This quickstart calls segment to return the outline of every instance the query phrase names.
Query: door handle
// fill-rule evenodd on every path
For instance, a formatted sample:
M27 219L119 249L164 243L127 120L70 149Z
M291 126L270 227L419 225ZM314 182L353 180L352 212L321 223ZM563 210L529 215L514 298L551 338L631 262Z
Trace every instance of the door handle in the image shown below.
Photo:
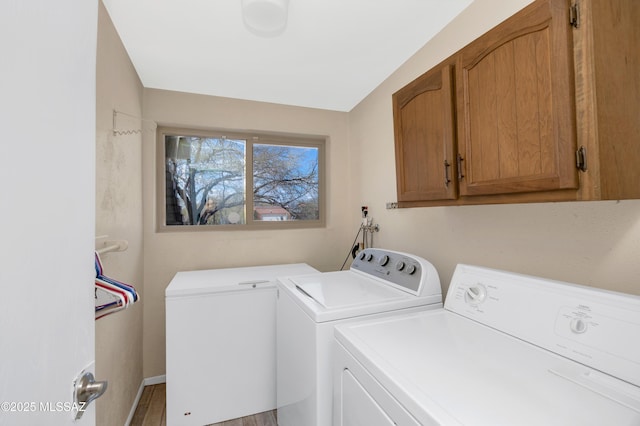
M444 172L445 180L444 178L445 187L448 187L451 182L451 180L449 176L449 169L451 165L450 165L446 159L444 161Z
M462 161L463 163L464 159L459 152L457 155L456 161L457 159L457 164L458 180L461 181L464 177L462 166Z
M74 382L74 402L79 408L76 414L75 419L77 420L81 418L89 404L102 395L103 395L107 388L107 381L95 381L94 375L90 372L85 372Z

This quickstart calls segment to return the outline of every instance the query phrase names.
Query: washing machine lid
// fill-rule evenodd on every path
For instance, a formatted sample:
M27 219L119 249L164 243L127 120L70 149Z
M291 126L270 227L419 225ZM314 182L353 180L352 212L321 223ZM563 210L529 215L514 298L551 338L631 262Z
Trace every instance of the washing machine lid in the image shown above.
M421 306L429 305L429 308L438 308L442 306L441 294L433 295L419 296L400 290L376 278L349 270L278 278L279 288L290 295L294 301L314 322L319 323Z
M283 275L316 273L319 271L304 263L288 264L216 269L178 272L174 277L165 290L165 298L199 295L233 291L246 291L258 288L275 287L276 277Z
M326 309L338 309L365 304L372 304L410 298L408 294L377 281L354 273L350 271L339 271L296 277L292 277L291 280L297 289Z
M423 424L470 425L476 424L507 425L565 425L640 424L640 388L538 347L443 309L336 326L336 339L374 378Z

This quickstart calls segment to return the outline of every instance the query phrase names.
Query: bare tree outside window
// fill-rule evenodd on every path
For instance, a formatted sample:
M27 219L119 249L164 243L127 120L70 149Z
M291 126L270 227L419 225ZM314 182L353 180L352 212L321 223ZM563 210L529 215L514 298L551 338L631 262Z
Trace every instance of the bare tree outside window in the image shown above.
M167 225L199 225L233 223L244 223L245 197L245 160L246 144L244 140L234 140L223 138L210 138L191 136L179 136L167 135L165 138L167 198Z
M164 153L164 227L232 225L237 226L276 222L321 224L321 175L323 155L323 144L318 140L297 142L293 140L279 141L270 136L267 143L259 143L260 137L253 135L216 136L212 135L191 135L187 132L171 132L160 128L159 137Z
M318 148L292 147L290 146L253 144L253 182L254 220L265 220L267 208L272 207L278 207L287 212L286 220L315 220L319 219L318 200ZM267 207L261 210L266 213L261 213L260 207Z

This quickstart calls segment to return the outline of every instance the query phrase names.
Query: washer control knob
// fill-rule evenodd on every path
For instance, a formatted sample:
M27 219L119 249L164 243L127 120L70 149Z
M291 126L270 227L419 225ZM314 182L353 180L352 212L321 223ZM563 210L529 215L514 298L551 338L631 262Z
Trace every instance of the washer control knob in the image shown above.
M405 263L402 261L398 261L395 266L395 269L398 271L402 271L405 267Z
M469 304L473 305L477 305L481 303L485 300L486 296L486 290L483 285L477 284L468 287L465 293L465 301Z
M366 256L366 254L364 251L362 252L358 255L358 259L360 260L364 260Z
M410 275L413 275L416 271L416 266L412 264L410 264L406 266L406 268L405 272Z
M577 334L581 334L587 331L587 323L581 318L573 318L570 323L570 325L571 331Z
M373 254L369 253L368 253L366 257L366 261L369 262L371 262L372 261L374 257Z
M378 262L380 266L384 266L388 264L389 260L389 256L387 255L383 255L379 260L379 262Z

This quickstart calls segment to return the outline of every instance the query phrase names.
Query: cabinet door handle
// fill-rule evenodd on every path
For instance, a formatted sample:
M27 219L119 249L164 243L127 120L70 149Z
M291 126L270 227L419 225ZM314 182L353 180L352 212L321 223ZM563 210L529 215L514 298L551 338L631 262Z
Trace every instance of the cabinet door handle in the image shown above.
M449 175L449 167L451 166L445 158L444 163L444 172L445 178L444 183L445 181L445 186L449 187L448 186L451 181Z
M462 163L464 160L460 153L458 153L457 156L457 165L458 179L459 181L463 179L464 177L462 165Z
M580 171L585 172L587 171L587 154L585 146L581 146L576 152L576 166Z

